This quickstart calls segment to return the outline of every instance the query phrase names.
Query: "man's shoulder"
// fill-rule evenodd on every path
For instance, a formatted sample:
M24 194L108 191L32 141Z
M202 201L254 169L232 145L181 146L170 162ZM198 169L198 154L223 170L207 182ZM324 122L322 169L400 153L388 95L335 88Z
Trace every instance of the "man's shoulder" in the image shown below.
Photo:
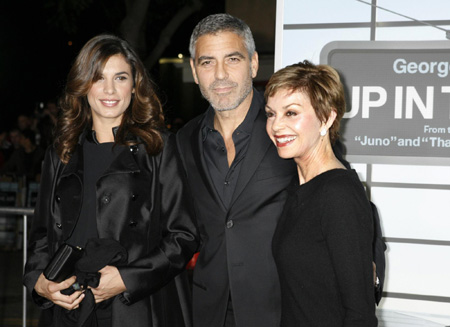
M205 114L204 113L187 122L181 129L177 131L177 138L179 141L182 140L186 140L186 138L190 136L199 126L204 118Z

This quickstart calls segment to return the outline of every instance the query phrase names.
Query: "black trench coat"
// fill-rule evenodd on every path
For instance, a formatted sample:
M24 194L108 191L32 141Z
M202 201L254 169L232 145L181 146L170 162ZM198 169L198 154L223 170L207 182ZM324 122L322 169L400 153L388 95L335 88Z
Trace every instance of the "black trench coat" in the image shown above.
M172 283L161 289L183 270L198 247L198 238L186 185L180 170L180 165L173 135L163 133L164 149L160 154L153 156L147 155L144 145L125 147L97 183L97 225L99 238L111 238L120 242L128 251L128 264L118 269L128 291L115 297L112 306L113 326L167 326L174 327L173 318L180 305L175 289L180 283ZM37 304L44 309L51 308L55 304L40 296L33 290L39 276L61 243L69 237L77 221L80 212L83 190L83 157L82 145L85 138L83 134L76 149L67 165L62 164L52 148L48 149L45 157L39 195L32 224L28 248L28 256L23 281ZM181 307L188 308L188 303L181 303Z

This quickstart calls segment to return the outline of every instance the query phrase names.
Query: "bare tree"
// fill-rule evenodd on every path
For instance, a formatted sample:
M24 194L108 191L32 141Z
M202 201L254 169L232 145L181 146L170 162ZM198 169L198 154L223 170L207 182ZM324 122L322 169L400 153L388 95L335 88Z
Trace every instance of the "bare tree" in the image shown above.
M119 31L122 37L124 37L133 47L138 53L142 55L147 53L146 38L145 28L146 24L147 16L150 0L124 0L126 7L126 16L122 21L120 25Z
M155 65L169 44L174 34L180 26L189 16L203 7L203 0L187 0L185 4L175 13L162 30L156 44L151 46L152 51L148 51L149 46L147 43L147 31L149 11L152 9L151 4L152 0L121 0L125 5L125 17L121 19L118 30L119 34L128 41L144 60L144 63L149 70ZM88 9L92 6L94 0L46 0L45 4L53 13L49 20L50 24L63 27L66 32L74 35L77 31L78 20L82 12ZM166 5L170 6L172 1L166 0Z
M191 0L178 11L167 24L161 33L158 41L151 52L144 61L145 66L150 69L158 60L161 56L163 52L170 43L170 41L173 35L182 23L193 13L201 9L203 5L202 0Z

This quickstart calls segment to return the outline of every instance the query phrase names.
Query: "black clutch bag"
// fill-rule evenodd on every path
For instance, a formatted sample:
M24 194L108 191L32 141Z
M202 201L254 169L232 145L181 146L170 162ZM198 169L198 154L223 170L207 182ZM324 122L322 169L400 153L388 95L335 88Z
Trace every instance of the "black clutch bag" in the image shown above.
M69 277L74 274L75 266L76 262L82 257L83 253L83 249L77 246L73 246L65 243L60 246L55 254L44 270L44 275L48 280L53 281L59 283L63 281Z

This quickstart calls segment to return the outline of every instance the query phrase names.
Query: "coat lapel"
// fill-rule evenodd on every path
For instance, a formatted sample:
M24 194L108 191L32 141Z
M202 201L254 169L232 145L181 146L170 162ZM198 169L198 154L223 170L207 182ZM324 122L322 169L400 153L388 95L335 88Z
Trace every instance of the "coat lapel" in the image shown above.
M68 163L63 167L59 183L65 186L57 185L55 196L58 195L65 199L70 199L70 209L66 206L63 207L59 216L60 221L65 227L62 231L64 240L67 240L71 235L79 217L82 202L83 176L83 153L81 145L78 143Z
M203 151L203 142L202 137L201 124L202 120L201 119L191 135L191 140L190 138L192 152L191 157L194 162L194 165L188 165L188 167L196 166L198 172L201 177L206 188L211 196L215 201L221 205L222 210L226 211L226 208L223 203L216 190L212 180L204 158Z
M139 172L139 167L133 155L137 155L138 151L146 151L140 147L136 145L131 145L133 146L128 146L124 147L111 164L109 168L102 174L102 176L115 173L122 173Z
M64 167L61 173L61 178L64 178L73 175L75 175L78 179L81 184L83 180L83 164L84 166L83 158L82 147L78 144L69 161Z
M252 134L248 146L243 164L240 171L236 187L231 203L231 207L239 197L254 174L257 168L261 162L271 143L270 139L266 133L266 118L263 110L261 108L252 128Z

